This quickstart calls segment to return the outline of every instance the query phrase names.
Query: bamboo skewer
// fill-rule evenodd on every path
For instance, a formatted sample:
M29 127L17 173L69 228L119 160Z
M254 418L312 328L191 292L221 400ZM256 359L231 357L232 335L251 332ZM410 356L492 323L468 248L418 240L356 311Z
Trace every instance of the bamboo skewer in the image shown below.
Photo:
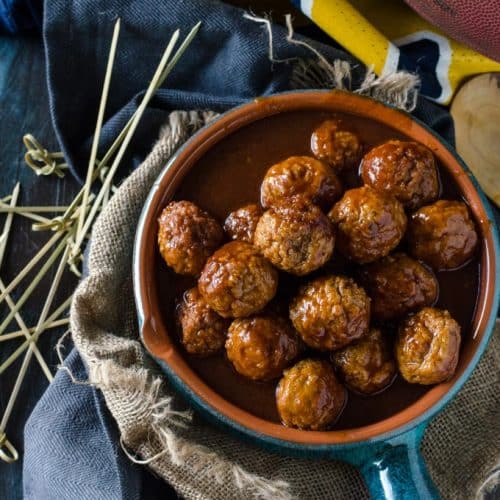
M2 265L8 239L12 225L14 212L10 212L7 216L2 234L2 240L0 244L0 269ZM46 363L37 346L34 346L34 353L43 371L50 382L54 379ZM17 311L14 316L23 334L28 340L30 337L30 333L27 328L25 323L20 314ZM9 208L15 208L18 200L20 189L20 185L18 182L14 188L10 201ZM7 304L12 311L15 307L15 305L9 294L7 292L6 297ZM5 290L5 286L2 280L0 278L0 289L3 293Z
M70 235L66 235L59 244L52 254L44 264L29 286L24 292L14 307L0 325L0 335L3 333L13 318L15 314L22 306L30 296L33 291L57 258L63 251L65 247L68 248L67 242ZM4 296L5 292L1 295Z
M2 233L2 238L0 242L0 267L1 267L5 253L8 238L12 224L13 218L14 213L9 213L6 218L6 219ZM10 207L15 209L19 195L20 189L20 185L18 182L15 186L10 199Z
M8 440L5 434L5 427L0 425L0 458L7 463L14 463L18 458L18 452ZM8 214L4 226L0 243L0 268L4 256L10 229L12 224L13 214ZM21 184L17 183L12 194L8 199L12 208L16 205ZM22 328L21 323L20 326Z
M97 210L101 203L106 191L109 186L124 155L127 147L147 106L157 87L158 82L161 78L179 35L179 30L176 30L173 35L163 54L158 67L149 86L143 99L140 104L129 128L119 148L104 182L95 200L91 210L80 233L76 236L75 248L79 249L83 242L83 240L94 220Z
M26 211L22 211L12 210L4 211L0 210L0 213L16 214L39 223L46 223L44 224L50 223L51 219L44 217L32 212Z
M83 205L80 205L71 213L69 217L65 218L62 216L57 216L51 219L46 219L37 223L32 225L32 231L43 231L50 230L58 232L59 231L66 231L70 229L70 227L79 216L82 211L86 212L89 208L89 205L83 211ZM95 197L93 194L88 198L92 202Z
M120 27L120 19L118 19L115 24L110 48L105 76L98 114L87 172L86 180L84 188L82 203L83 207L87 205L94 171L94 166L96 161L100 135L107 101L116 51ZM83 227L85 212L83 209L79 214L76 236L77 239Z
M34 267L45 255L55 243L63 234L59 232L52 236L48 242L43 246L31 260L6 287L5 291L0 294L0 304L4 299L6 294L11 292Z
M67 245L58 266L56 273L40 315L39 320L32 338L38 338L43 324L46 320L48 314L66 266L67 260L69 256L70 247ZM29 346L22 364L11 394L9 399L0 424L0 429L5 429L21 386L27 372L28 367L34 351L34 342L30 341Z
M41 368L50 383L53 379L53 376L44 359L37 346L33 345L34 353ZM25 336L27 340L31 340L32 338L31 334L19 312L16 312L14 316L21 330L21 335ZM13 310L15 305L9 294L6 294L6 301L10 309ZM0 290L4 291L5 287L3 281L0 278ZM3 336L0 336L1 340Z
M72 296L70 296L51 314L43 324L42 327L36 336L32 335L30 339L25 341L0 365L0 375L14 362L15 362L18 358L30 344L32 342L37 342L39 338L46 330L47 326L54 322L71 304Z
M197 33L202 23L198 22L190 31L178 49L165 69L155 87L155 91L159 89L180 58L186 50ZM130 118L105 155L99 163L100 168L107 164L122 142L139 110L137 109Z
M54 230L55 233L6 287L0 278L0 304L4 299L11 310L0 326L0 342L14 339L24 336L25 340L0 366L0 375L27 350L0 423L0 459L10 463L18 459L18 453L8 440L4 431L10 417L33 355L35 355L48 379L52 380L52 375L37 347L38 338L48 329L69 324L69 318L60 318L71 302L72 296L68 297L56 310L48 315L67 264L74 273L79 274L78 266L82 258L82 248L99 210L103 208L116 189L112 181L149 102L189 45L199 29L201 22L194 26L174 54L174 50L180 31L176 30L165 48L159 64L140 104L101 160L97 159L99 142L110 85L120 28L120 19L114 27L89 161L85 184L68 206L15 207L20 189L17 184L12 194L0 200L0 213L7 213L4 231L0 236L0 265L4 255L8 236L14 214L35 220L31 230ZM68 167L61 152L49 153L32 135L28 134L22 137L27 149L25 157L26 163L39 175L55 175L62 177ZM36 326L28 328L18 312L62 253L61 258ZM10 294L42 259L43 264L29 285L15 304ZM102 183L96 197L91 193L92 182L100 178ZM14 318L21 329L8 333L3 333ZM63 214L52 218L43 217L44 213ZM50 255L44 259L50 250Z
M64 161L64 156L62 152L49 153L31 134L27 134L23 137L23 141L27 149L24 159L28 166L38 175L49 175L54 174L61 178L65 175L64 171L69 167Z
M13 213L17 214L32 213L52 213L63 212L67 210L67 206L11 206L7 204L6 200L0 200L0 213Z
M101 203L106 191L109 187L127 147L145 110L147 105L156 89L156 86L166 66L169 57L173 50L179 36L179 30L176 30L165 50L160 61L160 63L147 90L145 95L138 108L136 113L133 118L130 126L120 146L102 186L98 194L86 221L81 231L76 238L75 247L79 248L93 221L96 214L97 209Z
M53 323L44 322L44 330L54 329L63 326L67 326L69 323L69 318L64 318L51 322ZM24 332L21 330L17 330L0 336L0 342L6 341L18 338L23 336ZM30 327L26 329L30 335L35 332L36 327Z

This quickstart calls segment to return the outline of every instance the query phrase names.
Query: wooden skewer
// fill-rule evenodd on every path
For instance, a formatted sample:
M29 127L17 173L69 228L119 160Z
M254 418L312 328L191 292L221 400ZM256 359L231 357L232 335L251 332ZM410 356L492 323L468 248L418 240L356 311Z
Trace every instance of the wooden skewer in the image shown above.
M56 232L47 242L37 253L30 261L18 274L6 288L4 292L0 294L0 303L4 300L6 294L11 292L46 254L62 235L62 232Z
M46 322L44 325L44 330L54 329L59 327L69 325L69 318L64 318L59 320L54 321L50 324ZM21 329L16 331L10 332L6 334L0 335L0 342L11 340L21 337L25 334ZM30 335L35 332L36 327L29 327L27 329Z
M23 342L0 366L0 375L14 362L17 360L17 359L32 342L37 342L39 338L46 330L47 326L56 320L71 304L72 296L69 296L47 319L42 326L40 330L36 335L32 335L30 339Z
M86 183L68 207L25 207L13 208L17 199L16 193L0 201L0 213L7 213L8 227L0 237L0 265L2 260L10 227L14 213L30 218L40 223L33 226L33 230L48 229L56 230L56 234L39 250L35 256L6 287L0 279L0 302L5 299L11 310L0 326L0 341L13 339L23 335L27 338L0 366L0 375L27 349L6 408L0 423L0 458L6 461L17 460L18 453L7 440L4 431L12 411L33 354L44 362L36 345L41 334L48 329L68 323L68 319L56 319L70 306L71 296L50 315L48 315L67 263L76 266L76 259L98 212L107 202L111 192L115 191L112 180L143 114L154 93L161 85L198 31L201 22L193 28L172 58L170 58L179 36L179 29L174 33L164 52L159 65L140 105L109 149L101 161L97 161L97 153L116 50L120 25L119 19L115 25L90 157ZM22 306L61 253L63 253L36 327L28 329L18 312ZM67 165L59 161L64 159L62 153L48 153L32 136L28 135L23 138L28 149L27 161L37 174L48 175L52 173L62 176ZM15 305L9 294L59 240L58 244ZM114 159L105 176L97 197L91 202L90 187L116 152ZM2 334L13 318L17 320L20 327L19 331ZM62 216L49 220L38 213L63 212ZM11 457L6 456L1 447L10 450ZM10 201L11 207L5 204ZM20 186L16 186L18 194Z
M0 213L10 213L12 212L16 214L31 213L51 213L64 212L67 208L67 206L12 206L7 204L6 201L0 201Z
M29 286L24 292L14 307L0 325L0 335L4 332L6 328L10 323L16 313L28 299L38 284L63 250L68 247L67 242L69 238L69 234L67 234L62 239L58 246L44 264ZM5 291L2 295L2 298L5 294Z
M2 264L11 227L14 213L10 212L7 216L2 234L2 240L0 244L0 268ZM50 382L54 379L46 363L37 346L35 344L33 351L43 371ZM21 330L23 335L25 335L27 339L31 338L30 332L27 328L25 323L18 311L13 315ZM10 201L9 208L15 208L18 200L20 189L20 185L18 182L13 191ZM15 305L8 292L5 297L7 304L11 310L11 311L15 309ZM3 294L5 290L5 286L2 280L0 278L0 290Z
M39 336L43 325L46 321L49 311L58 288L69 256L70 246L67 245L59 263L54 279L50 288L36 327L35 332L30 340L29 346L22 364L2 418L0 422L0 428L5 429L20 390L21 385L24 379L33 354L36 340Z
M95 200L83 227L75 239L75 251L81 247L82 243L94 220L97 211L101 204L106 191L109 187L120 163L125 153L127 147L148 104L156 89L157 84L162 75L179 36L179 30L176 30L166 48L151 82L140 104L129 128L111 165L105 180Z
M107 64L102 92L100 102L95 130L91 150L87 172L86 181L84 187L82 204L85 208L87 204L94 173L94 168L96 161L100 136L109 90L116 51L120 29L120 19L118 19L115 24ZM79 215L76 236L77 239L82 230L85 216L85 211L81 210Z
M37 346L33 345L34 353L41 368L50 383L53 379L53 376L44 359ZM31 340L32 338L31 334L19 312L16 312L14 316L20 328L22 333L26 338L27 340ZM6 301L10 309L12 310L15 308L15 304L8 293L6 296ZM0 278L0 290L5 290L5 286L2 280ZM3 336L0 335L1 340Z
M14 213L9 213L6 218L2 234L2 238L0 241L0 267L1 267L5 253L8 238L12 224L13 218ZM9 207L15 208L19 196L20 188L20 183L17 183L15 186L11 196L10 203Z

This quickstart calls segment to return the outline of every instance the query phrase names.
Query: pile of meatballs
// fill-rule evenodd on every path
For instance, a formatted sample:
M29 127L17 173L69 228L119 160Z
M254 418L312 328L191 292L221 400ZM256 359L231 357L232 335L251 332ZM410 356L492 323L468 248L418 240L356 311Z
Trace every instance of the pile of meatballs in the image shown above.
M254 381L277 380L276 404L283 425L302 429L325 430L334 424L347 402L347 389L366 396L377 394L390 386L398 371L407 382L428 385L445 381L453 375L458 361L461 337L460 326L447 311L434 308L440 290L434 271L457 269L472 258L479 240L466 203L440 199L440 177L432 151L419 143L392 139L366 152L358 136L337 120L326 120L315 129L311 138L311 156L292 156L269 168L261 184L260 204L248 204L229 214L223 226L204 210L188 201L172 201L159 217L158 246L163 259L176 273L197 277L197 286L185 292L176 309L181 341L188 354L207 357L225 349L227 359L238 373ZM288 284L287 275L301 276L301 284L285 306L273 302L281 283ZM348 274L331 274L325 266L339 255L351 263ZM343 191L344 177L358 171L362 186ZM397 334L390 334L386 325L397 325ZM397 250L403 240L408 254Z

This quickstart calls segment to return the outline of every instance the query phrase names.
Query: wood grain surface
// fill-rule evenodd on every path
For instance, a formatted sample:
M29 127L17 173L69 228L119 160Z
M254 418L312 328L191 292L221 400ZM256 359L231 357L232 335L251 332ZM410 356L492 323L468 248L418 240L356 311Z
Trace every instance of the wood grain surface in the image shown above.
M23 162L24 148L21 135L31 131L49 150L57 147L50 120L44 68L43 47L39 38L22 38L0 38L0 197L9 194L18 180L21 184L20 204L27 205L65 204L72 198L78 187L70 175L63 181L52 178L38 178ZM0 274L5 283L9 283L50 235L46 233L32 233L30 221L15 215L6 253ZM36 362L32 362L6 430L9 439L22 454L23 448L23 428L25 422L47 385L47 380ZM22 459L9 466L0 461L0 499L14 500L22 497ZM53 273L49 273L20 313L29 327L35 324L52 279ZM62 333L60 329L46 332L40 339L39 349L54 374L57 362L53 346ZM22 357L0 377L0 414L4 410L11 392ZM67 296L77 281L69 276L61 286L56 301L56 305ZM0 343L0 360L4 360L24 339ZM7 310L4 302L0 308L0 317L5 317ZM19 297L20 288L11 293L14 300ZM17 324L13 321L8 331L17 330ZM3 226L4 215L0 219Z
M452 102L451 111L455 124L456 148L479 182L490 199L500 208L500 73L488 73L473 78L463 85Z

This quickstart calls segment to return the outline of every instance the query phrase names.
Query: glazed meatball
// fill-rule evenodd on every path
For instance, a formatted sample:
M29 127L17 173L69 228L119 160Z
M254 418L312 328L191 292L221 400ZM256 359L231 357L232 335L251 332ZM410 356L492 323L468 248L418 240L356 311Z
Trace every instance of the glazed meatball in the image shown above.
M391 140L374 148L365 155L361 164L361 176L364 183L376 189L393 194L407 209L413 210L436 200L439 195L439 185L438 174L433 153L426 147L418 143L395 140Z
M245 317L256 313L263 309L276 293L278 281L278 273L253 245L240 241L233 241L223 246L210 257L202 271L198 284L200 292L210 307L223 317Z
M305 343L312 348L323 350L336 350L363 336L367 332L370 318L370 300L363 289L356 284L351 278L340 276L329 276L316 279L302 287L297 295L290 304L290 317L294 326Z
M364 287L371 299L371 311L374 318L380 320L390 320L401 317L422 307L431 305L436 301L438 293L438 283L434 274L430 269L403 253L396 253L365 266L360 270L359 277L361 283Z
M364 186L346 191L343 197L330 211L329 216L337 227L337 245L340 252L345 256L360 264L372 262L387 255L398 245L406 230L407 221L403 206L392 196L386 193L377 191L370 187Z
M224 223L224 230L231 240L240 240L252 243L257 224L263 212L261 208L256 204L248 204L230 213Z
M225 346L228 358L238 373L253 380L270 380L281 376L283 370L299 353L300 339L288 320L276 315L264 315L247 318L235 319L230 326Z
M261 203L263 207L268 208L296 196L300 196L305 200L315 204L326 210L341 196L342 190L340 181L330 168L322 162L307 156L293 156L269 168L263 180L261 187Z
M343 349L332 354L332 360L348 387L355 392L367 395L371 395L380 392L389 386L394 379L397 370L390 343L388 339L384 337L379 329L372 328L367 335Z
M458 361L461 338L459 325L451 316L448 311L434 308L425 308L402 323L399 329L395 349L399 370L404 379L411 383L426 385L436 384L450 379L454 374Z
M411 253L415 257L424 261L435 269L451 269L459 267L468 261L473 255L477 245L478 237L467 207L464 202L440 200L433 204L425 206L413 213L408 224L408 239Z
M285 372L276 389L276 396L277 408L282 422L285 426L308 430L323 430L333 425L345 406L346 398L346 391L336 378L333 369L327 361L307 359L301 361Z
M181 328L181 341L183 345L188 353L200 356L206 356L214 354L223 347L230 322L230 320L224 319L211 309L195 287L185 292L182 301L178 304L176 312L178 322Z
M311 149L315 157L328 163L336 172L340 172L346 169L351 168L357 165L360 159L362 151L360 140L354 133L342 129L342 124L337 120L326 120L315 129L311 137Z
M259 221L255 232L254 243L268 260L279 269L300 276L307 274L319 268L329 260L333 252L335 239L332 225L326 215L315 205L307 204L300 199L291 205L283 205L272 208L265 212Z
M219 223L207 213L189 201L174 201L167 205L162 212L159 220L158 243L160 252L167 265L173 269L176 273L184 275L198 276L207 259L221 244L223 237L223 230Z

